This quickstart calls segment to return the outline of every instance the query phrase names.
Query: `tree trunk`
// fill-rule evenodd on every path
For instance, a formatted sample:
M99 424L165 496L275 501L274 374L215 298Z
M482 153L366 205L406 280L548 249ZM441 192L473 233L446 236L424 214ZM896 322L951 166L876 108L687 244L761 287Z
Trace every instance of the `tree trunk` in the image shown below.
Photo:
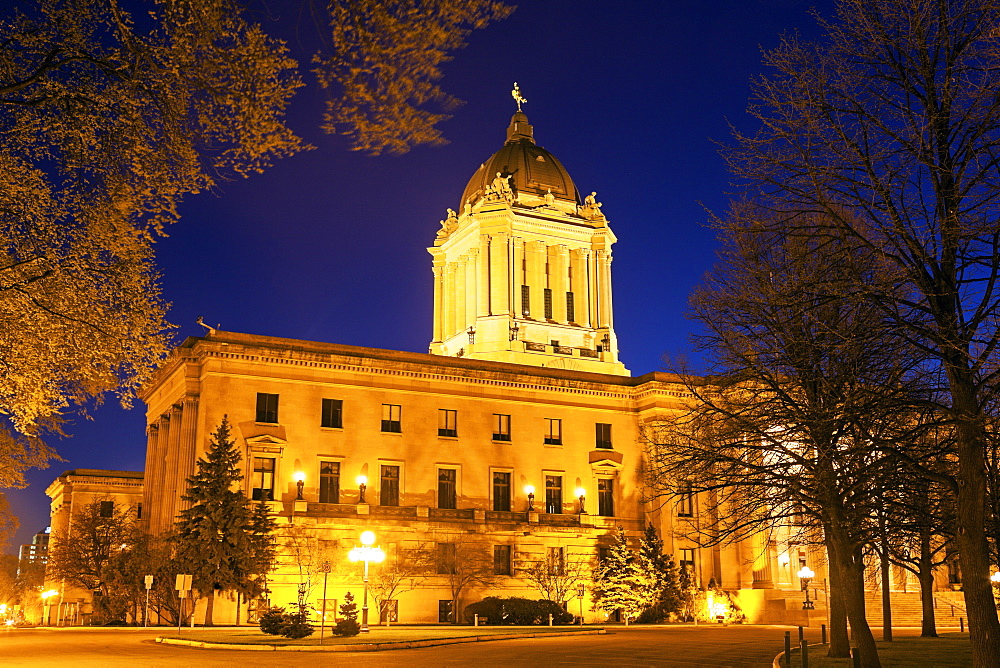
M845 605L853 636L854 643L859 651L862 668L880 668L881 666L872 632L865 615L864 580L864 564L859 550L855 550L851 544L843 536L839 536L835 528L827 538L831 569L838 570L837 578L842 584Z
M838 570L830 566L829 571L829 587L827 598L830 620L830 643L828 656L832 658L850 658L850 639L848 634L846 609L843 592L843 588ZM828 563L832 560L828 556Z
M933 572L932 555L930 547L930 531L924 528L920 531L920 552L917 575L921 590L922 624L921 637L937 637L933 595Z
M965 378L968 374L955 371L954 367L949 367L949 380L952 386L953 410L956 416L955 428L958 459L958 489L956 509L958 531L956 536L963 579L963 590L968 617L973 664L976 668L1000 667L1000 624L989 578L989 551L985 531L985 514L986 482L985 453L986 441L981 422L981 411L976 400L973 380Z
M880 528L881 532L880 545L881 598L882 602L883 641L893 641L892 628L891 591L891 578L888 543L886 532L884 515L880 519Z
M214 587L211 587L207 596L205 617L204 624L205 627L210 627L214 626L213 615L214 611L215 591ZM193 614L193 607L192 609L192 616Z

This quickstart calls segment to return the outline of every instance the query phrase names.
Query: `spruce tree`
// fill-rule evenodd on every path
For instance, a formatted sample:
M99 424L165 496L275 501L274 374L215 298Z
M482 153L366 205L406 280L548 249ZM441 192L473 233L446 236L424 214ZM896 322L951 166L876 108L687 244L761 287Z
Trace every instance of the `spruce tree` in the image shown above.
M199 458L194 475L187 479L188 491L181 498L191 506L181 511L175 525L178 541L178 558L194 577L194 587L208 598L205 619L205 626L212 626L215 592L239 593L249 598L258 593L260 576L271 570L275 558L272 535L275 525L265 503L254 504L247 498L239 484L244 478L240 467L241 457L232 437L228 420L225 416L211 438L209 449L204 458Z
M645 606L643 591L650 586L651 576L640 568L638 560L628 546L626 533L622 527L618 527L614 543L611 547L606 558L600 564L595 574L594 601L595 608L611 613L619 609L626 624L640 613Z
M675 610L676 598L679 588L676 570L670 555L663 554L663 542L653 524L648 524L641 539L637 560L639 568L646 576L646 583L640 590L645 608L639 622L658 622L663 620L667 613Z

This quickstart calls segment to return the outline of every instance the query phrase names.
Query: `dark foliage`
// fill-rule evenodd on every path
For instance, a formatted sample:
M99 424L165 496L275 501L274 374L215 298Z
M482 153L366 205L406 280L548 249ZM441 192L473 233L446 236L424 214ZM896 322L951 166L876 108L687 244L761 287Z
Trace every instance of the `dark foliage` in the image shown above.
M517 597L506 598L498 597L488 597L466 607L464 614L467 623L473 623L476 614L479 614L479 624L498 625L528 625L547 624L549 613L553 618L553 624L558 625L572 624L575 618L555 602L542 599L536 601Z

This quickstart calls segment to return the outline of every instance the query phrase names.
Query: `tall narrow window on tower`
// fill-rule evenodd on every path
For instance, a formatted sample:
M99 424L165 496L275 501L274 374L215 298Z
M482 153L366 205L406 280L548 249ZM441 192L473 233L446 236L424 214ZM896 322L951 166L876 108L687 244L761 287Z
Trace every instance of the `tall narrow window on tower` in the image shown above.
M567 321L571 322L575 322L575 309L574 292L566 292L566 317Z
M526 317L530 315L530 289L528 285L521 285L521 308L522 314Z
M545 288L543 292L544 302L544 317L547 319L553 319L552 291L550 288Z

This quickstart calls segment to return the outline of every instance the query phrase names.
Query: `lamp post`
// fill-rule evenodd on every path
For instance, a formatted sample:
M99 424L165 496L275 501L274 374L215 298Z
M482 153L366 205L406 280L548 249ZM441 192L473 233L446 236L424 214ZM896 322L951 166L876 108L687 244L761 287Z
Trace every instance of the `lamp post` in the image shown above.
M814 609L814 604L810 599L808 587L815 574L808 566L803 566L802 568L797 574L801 582L801 589L805 592L806 596L805 600L803 603L803 610L809 610Z
M359 475L356 479L359 489L359 504L366 504L365 495L367 481L367 477L364 475Z
M585 514L585 501L586 491L583 487L578 487L575 491L578 498L579 504L579 514Z
M365 531L359 536L363 546L353 548L349 553L349 559L353 562L364 561L364 573L363 577L364 589L363 599L361 633L369 633L368 618L368 594L369 562L381 563L385 557L384 551L377 546L372 547L375 541L375 534L371 531Z
M524 488L525 493L527 494L528 501L528 505L527 512L534 512L534 496L535 488L531 485L526 485Z
M294 479L296 483L297 490L297 494L296 501L303 501L304 499L303 495L305 475L304 472L299 471L294 474Z
M46 624L52 626L51 616L53 601L53 597L58 595L59 591L52 589L40 593L40 595L43 601L43 604L47 610L46 620Z

